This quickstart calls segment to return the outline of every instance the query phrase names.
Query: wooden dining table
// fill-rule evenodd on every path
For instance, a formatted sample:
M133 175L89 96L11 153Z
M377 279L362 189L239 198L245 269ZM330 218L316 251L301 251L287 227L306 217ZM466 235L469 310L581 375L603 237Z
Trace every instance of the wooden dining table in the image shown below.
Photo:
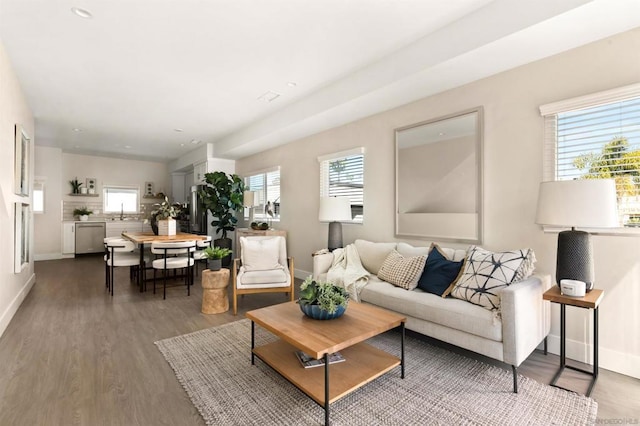
M125 239L131 241L139 246L140 258L140 264L139 264L141 273L138 274L138 283L140 292L143 292L143 280L142 273L144 266L144 244L151 244L155 242L175 242L198 241L206 240L208 236L204 235L185 233L178 233L169 236L165 235L156 235L152 232L124 232L120 235Z

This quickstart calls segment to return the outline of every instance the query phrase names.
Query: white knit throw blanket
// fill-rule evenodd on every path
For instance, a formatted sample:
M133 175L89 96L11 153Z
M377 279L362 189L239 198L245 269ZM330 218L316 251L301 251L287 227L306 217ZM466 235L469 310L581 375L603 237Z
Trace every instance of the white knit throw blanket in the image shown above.
M333 251L334 256L332 265L327 273L327 281L346 289L351 299L360 303L359 295L362 289L368 282L369 276L369 272L362 266L355 244L350 244L343 248L339 248Z

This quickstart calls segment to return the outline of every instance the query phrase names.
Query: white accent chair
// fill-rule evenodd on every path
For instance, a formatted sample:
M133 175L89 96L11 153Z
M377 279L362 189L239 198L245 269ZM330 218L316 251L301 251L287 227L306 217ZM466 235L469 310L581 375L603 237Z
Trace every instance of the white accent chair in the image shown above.
M287 258L285 237L280 236L253 236L249 237L240 237L241 253L241 259L234 259L232 267L233 302L233 314L237 316L237 301L238 295L261 293L288 293L290 300L294 301L294 265L293 258Z
M184 242L153 242L151 245L151 252L156 255L160 255L161 257L152 261L152 266L154 270L153 283L153 293L156 294L156 270L163 270L163 299L166 299L166 293L167 275L170 270L184 269L185 284L187 285L187 293L190 297L190 288L194 281L193 272L194 261L193 256L196 245L195 241L188 241Z
M141 274L142 281L144 282L145 267L140 270L140 258L139 254L134 252L135 246L133 242L117 237L113 237L104 239L105 249L105 258L106 286L112 297L114 293L114 268L127 266L131 268L132 272L129 277L133 278L134 273ZM144 256L144 264L148 263L149 259Z

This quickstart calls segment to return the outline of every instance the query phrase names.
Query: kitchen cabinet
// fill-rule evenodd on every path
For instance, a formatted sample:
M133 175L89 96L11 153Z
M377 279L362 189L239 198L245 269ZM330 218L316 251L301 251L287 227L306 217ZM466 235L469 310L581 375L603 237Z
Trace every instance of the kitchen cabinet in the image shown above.
M207 162L205 161L203 162L194 164L193 169L193 182L195 185L202 184L206 183L205 179L205 175L207 172Z
M75 222L63 222L63 234L62 254L75 254Z

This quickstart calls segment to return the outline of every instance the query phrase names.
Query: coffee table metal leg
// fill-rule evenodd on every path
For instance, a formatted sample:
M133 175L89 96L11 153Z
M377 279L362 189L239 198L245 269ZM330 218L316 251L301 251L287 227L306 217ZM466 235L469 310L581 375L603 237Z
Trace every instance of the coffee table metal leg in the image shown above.
M324 357L325 379L325 399L324 403L325 417L325 425L327 426L330 424L329 419L330 412L329 403L329 354L325 352Z
M252 320L251 323L251 364L255 366L255 356L253 350L254 352L255 344L255 324Z
M404 379L405 377L405 324L403 321L401 324L401 378Z

